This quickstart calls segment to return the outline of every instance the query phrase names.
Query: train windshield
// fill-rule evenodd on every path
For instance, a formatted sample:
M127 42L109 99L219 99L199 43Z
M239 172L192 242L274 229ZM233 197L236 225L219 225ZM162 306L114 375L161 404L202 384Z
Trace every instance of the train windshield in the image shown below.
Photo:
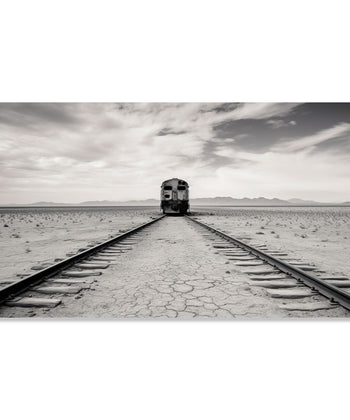
M186 190L186 187L184 186L178 186L178 190Z
M164 186L164 190L172 190L172 186Z

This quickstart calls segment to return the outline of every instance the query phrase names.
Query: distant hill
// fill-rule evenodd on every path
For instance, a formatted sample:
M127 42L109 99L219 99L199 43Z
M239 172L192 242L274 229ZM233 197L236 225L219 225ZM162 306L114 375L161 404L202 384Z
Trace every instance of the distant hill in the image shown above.
M213 197L207 198L191 198L190 201L191 206L328 206L350 206L350 201L339 203L323 203L310 200L305 200L294 198L287 200L283 200L276 198L269 199L264 197L253 198ZM116 201L103 200L101 201L88 201L77 203L59 203L42 201L29 204L5 204L1 207L51 207L84 206L88 207L115 206L159 206L160 202L156 199L148 199L144 200Z
M63 203L50 202L40 201L42 202L38 202L25 205L25 204L22 206L34 206L41 207L58 206L68 206L71 204Z
M318 205L321 204L317 202L312 200L306 200L295 198L291 198L293 199L289 199L288 202L297 205Z
M5 207L18 207L16 206L23 207L79 207L84 206L88 207L119 206L159 206L159 200L153 199L147 199L145 200L118 201L101 200L103 201L88 201L77 203L66 203L46 202L42 201L40 202L36 202L28 204L7 204L1 206Z
M191 205L210 205L233 206L246 206L256 205L260 206L267 205L274 205L278 206L285 205L291 205L288 201L277 199L278 198L268 199L263 197L255 198L245 198L247 197L241 199L229 197L216 197L212 198L199 198L191 199Z
M160 201L155 199L148 199L144 200L140 200L120 201L110 201L106 200L100 201L88 201L80 203L79 204L79 205L84 206L159 206Z

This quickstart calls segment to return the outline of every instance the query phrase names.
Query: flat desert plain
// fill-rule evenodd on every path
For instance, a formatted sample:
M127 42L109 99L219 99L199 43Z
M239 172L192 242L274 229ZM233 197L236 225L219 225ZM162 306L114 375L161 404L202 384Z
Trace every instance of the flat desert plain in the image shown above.
M288 253L290 257L299 259L303 262L313 264L328 275L343 275L350 276L350 207L214 207L208 208L196 207L192 209L193 217L234 237L251 238L250 240L241 239L252 244L266 244L270 249L284 251Z
M148 221L160 215L159 207L62 207L28 208L0 208L0 247L1 283L5 284L32 273L54 263L56 259L62 259L77 252L81 249L92 246ZM285 251L291 257L316 266L318 270L324 271L325 275L335 275L350 276L350 207L196 207L192 207L191 212L194 217L232 236L251 240L241 239L252 244L267 244L269 249Z
M153 207L64 207L60 208L56 207L34 208L0 208L0 257L1 277L0 282L12 281L18 279L24 274L32 274L37 270L53 264L56 258L64 259L71 254L77 253L81 248L90 247L146 222L159 215L159 208Z

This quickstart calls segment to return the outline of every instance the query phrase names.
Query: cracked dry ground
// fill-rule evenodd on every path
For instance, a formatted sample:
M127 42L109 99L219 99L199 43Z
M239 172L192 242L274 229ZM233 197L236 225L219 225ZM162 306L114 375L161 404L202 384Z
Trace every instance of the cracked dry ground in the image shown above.
M125 318L221 318L278 318L292 316L279 308L276 300L269 297L263 289L249 286L249 277L214 248L211 234L185 218L179 217L167 217L126 240L132 245L129 250L117 256L108 268L104 270L102 276L96 276L91 288L83 291L78 297L62 296L62 304L52 309L35 309L36 315L40 317ZM344 309L337 309L297 315L310 317L329 316L344 316ZM1 310L1 316L29 316L28 308L6 308L5 313Z

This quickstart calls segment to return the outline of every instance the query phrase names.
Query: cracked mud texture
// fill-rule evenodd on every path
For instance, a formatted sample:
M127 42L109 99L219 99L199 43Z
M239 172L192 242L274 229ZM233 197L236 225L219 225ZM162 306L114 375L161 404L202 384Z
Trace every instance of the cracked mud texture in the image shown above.
M183 217L167 217L141 232L127 239L128 243L133 242L132 250L116 255L112 264L98 277L90 290L84 290L77 296L60 296L64 303L52 309L0 308L0 317L20 317L32 316L58 318L65 317L126 319L124 318L163 319L175 318L180 319L217 319L248 318L258 319L292 317L347 317L349 312L339 306L328 310L289 312L278 307L282 303L291 301L271 298L263 288L250 286L248 276L217 248L212 247L216 237L211 236L207 231ZM303 302L324 302L326 298L317 295L299 300Z

